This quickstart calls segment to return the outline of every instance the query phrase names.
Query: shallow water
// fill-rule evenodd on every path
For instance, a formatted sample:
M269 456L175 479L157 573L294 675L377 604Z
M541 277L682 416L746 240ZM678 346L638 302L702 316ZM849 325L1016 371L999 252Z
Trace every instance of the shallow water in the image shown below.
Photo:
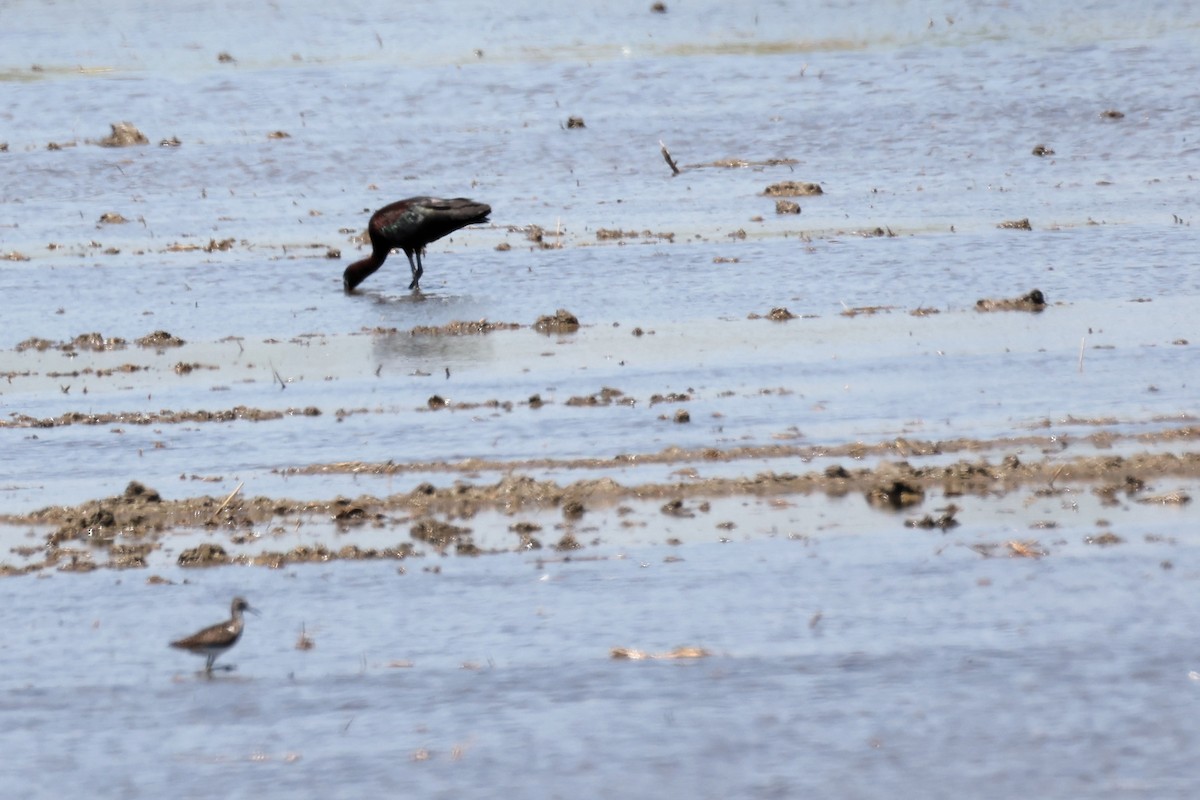
M0 427L0 514L109 496L136 478L170 497L230 493L321 499L408 491L419 482L494 481L514 467L473 471L458 461L555 461L536 472L564 481L605 473L626 484L667 479L680 463L579 470L586 459L786 442L818 449L910 439L1022 440L987 456L1053 459L1096 449L1093 433L1122 437L1112 452L1195 451L1189 438L1139 442L1193 421L1199 247L1195 238L1200 12L1165 2L1140 10L1055 2L924 7L909 3L679 3L662 16L636 6L456 3L222 6L7 4L0 64L0 252L0 282L0 421L104 413L317 409L262 421ZM974 498L953 533L915 532L856 498L720 499L694 518L669 518L650 506L588 515L576 558L516 554L264 569L154 567L174 585L149 585L139 570L0 580L11 636L0 650L0 779L19 796L289 795L548 796L854 797L1189 796L1198 729L1183 692L1194 692L1195 505L1102 507L1084 485L1062 496ZM402 196L470 195L493 205L492 225L461 232L429 248L422 294L409 294L403 258L394 257L352 297L339 288L370 210ZM238 591L264 610L212 682L165 642L218 618ZM526 325L565 307L585 324L575 335L410 336L413 326L482 319ZM61 343L92 330L131 341L159 329L187 340L181 349L69 353L16 349L33 335ZM389 461L432 466L389 477L290 474L309 464ZM793 457L684 465L704 476L825 468ZM819 181L826 194L799 199L801 215L776 215L765 186L782 180ZM1020 296L1036 286L1052 304L1042 314L974 312L976 299ZM712 656L688 661L614 662L609 647L664 651L687 644ZM1036 535L1050 552L1042 559L982 558L979 547ZM110 150L93 144L121 119L138 125L152 145ZM482 546L505 547L507 517L486 513L472 523ZM607 386L634 404L568 405ZM796 162L736 169L711 165L723 158ZM598 241L599 228L669 235ZM1083 539L1110 529L1125 543L1103 549ZM784 323L752 318L778 306L799 316ZM4 529L4 548L32 539L25 528ZM432 394L471 408L428 410ZM546 250L525 237L530 224L545 229ZM685 169L671 178L660 139ZM294 649L302 624L318 647ZM180 535L175 552L212 532ZM995 227L1028 217L1031 232ZM286 535L329 536L319 524ZM1197 488L1167 479L1155 491ZM88 20L64 31L64 13Z

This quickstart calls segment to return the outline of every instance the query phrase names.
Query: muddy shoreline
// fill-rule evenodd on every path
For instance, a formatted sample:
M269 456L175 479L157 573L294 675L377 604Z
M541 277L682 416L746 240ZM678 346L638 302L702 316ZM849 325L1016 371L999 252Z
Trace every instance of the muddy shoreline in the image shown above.
M768 469L749 476L703 478L698 473L704 462L770 458L765 448L694 452L675 448L657 454L553 463L558 468L680 463L682 480L667 482L587 478L565 483L530 476L553 465L546 461L499 464L474 458L454 464L339 463L289 468L292 474L354 473L379 475L442 469L465 475L450 486L437 487L425 481L406 493L302 500L241 495L241 485L227 496L208 495L173 500L135 480L119 495L70 506L52 506L24 514L0 514L0 527L43 531L29 544L11 549L18 563L0 559L0 575L19 575L43 571L84 572L99 568L146 568L165 565L158 552L177 535L206 532L208 540L179 554L174 562L186 568L236 564L275 567L296 563L456 554L466 556L547 549L568 553L586 547L583 520L597 515L623 517L658 513L687 520L702 515L720 498L774 498L784 506L788 496L822 495L828 500L858 495L879 512L901 512L896 520L881 519L880 527L952 528L958 506L926 510L928 494L961 502L989 502L1012 494L1033 499L1091 493L1102 507L1129 504L1178 507L1192 502L1188 489L1158 487L1164 480L1183 481L1194 493L1200 474L1200 453L1098 454L1023 460L1014 453L1036 449L1037 436L1018 440L929 443L896 442L818 449L822 457L848 460L799 474ZM511 546L480 548L465 523L488 512L510 520ZM963 451L992 454L935 466L884 460L871 468L853 464L867 454L914 457ZM306 525L326 531L319 543L278 550L262 532L279 533ZM370 530L389 545L339 544L339 536L351 530ZM1191 442L1200 433L1190 426L1150 437L1158 441ZM818 448L769 447L774 457L815 455ZM737 527L730 519L695 523L716 532ZM465 478L483 471L503 473L496 482L472 482ZM560 521L551 528L523 518L550 513ZM1010 555L1045 554L1031 544L1010 547Z

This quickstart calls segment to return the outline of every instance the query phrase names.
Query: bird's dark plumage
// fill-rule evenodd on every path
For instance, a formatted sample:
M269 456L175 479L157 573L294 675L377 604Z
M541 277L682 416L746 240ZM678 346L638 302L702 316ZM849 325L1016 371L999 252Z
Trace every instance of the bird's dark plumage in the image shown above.
M231 603L231 618L227 621L210 626L188 637L170 643L172 647L186 650L206 657L206 673L211 673L215 659L220 655L234 646L240 638L244 627L243 612L248 611L255 613L246 600L236 596Z
M422 252L428 244L468 225L487 222L491 209L489 205L464 198L445 199L421 196L394 202L380 209L373 214L368 225L368 233L372 247L371 255L350 265L344 272L344 288L348 293L381 267L392 249L403 249L409 261L412 275L411 289L419 289L419 280L423 273Z

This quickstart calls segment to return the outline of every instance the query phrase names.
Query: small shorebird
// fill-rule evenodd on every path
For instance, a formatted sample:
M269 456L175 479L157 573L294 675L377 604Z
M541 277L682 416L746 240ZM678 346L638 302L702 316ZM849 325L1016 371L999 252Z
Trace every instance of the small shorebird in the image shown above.
M170 643L170 646L188 651L200 655L207 656L205 673L211 675L215 659L235 645L239 640L244 628L243 612L248 611L257 613L244 598L234 597L231 606L231 619L208 627L188 637Z

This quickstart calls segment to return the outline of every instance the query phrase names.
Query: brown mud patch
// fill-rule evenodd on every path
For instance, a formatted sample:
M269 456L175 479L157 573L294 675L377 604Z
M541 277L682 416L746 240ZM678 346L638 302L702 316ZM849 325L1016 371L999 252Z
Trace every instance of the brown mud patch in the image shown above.
M1039 313L1046 309L1047 302L1043 293L1036 288L1026 294L1016 298L1008 299L979 299L975 306L976 310L982 312L1005 311L1021 311Z
M577 317L565 309L559 309L552 315L544 315L537 320L534 325L534 330L544 334L568 333L578 331L580 323Z
M244 406L237 406L230 409L218 410L139 412L110 412L96 413L68 412L55 417L40 418L13 412L8 419L0 419L0 428L54 428L75 425L115 425L124 424L141 426L163 424L245 421L260 422L300 416L317 417L323 413L317 407L291 408L280 410L263 409ZM203 364L176 364L176 371L185 373L197 368L205 368Z
M784 181L767 186L763 193L767 197L776 197L815 196L825 194L822 188L818 183L790 181Z
M1047 499L1088 488L1102 500L1121 496L1135 505L1180 506L1191 500L1181 489L1151 495L1155 480L1200 477L1200 453L1122 456L1084 456L1062 461L1044 459L1026 464L1010 453L996 464L985 457L919 467L903 460L852 469L840 464L800 474L767 470L751 476L703 478L691 470L680 481L623 483L606 477L565 483L518 474L528 463L508 464L508 474L493 483L471 483L461 480L445 488L422 483L405 494L310 500L241 496L240 486L228 495L170 500L135 480L120 495L71 506L52 506L26 514L0 516L0 526L43 529L39 543L10 550L23 564L0 563L0 575L50 570L87 571L97 568L146 568L154 565L156 553L176 535L206 531L225 540L207 541L181 551L174 563L187 567L251 564L268 566L353 559L402 559L426 553L468 555L541 549L540 526L523 520L507 525L517 539L502 548L486 550L476 543L472 529L459 523L489 513L505 516L558 512L565 527L553 549L566 553L587 546L581 535L593 513L623 517L637 503L673 519L690 520L722 499L755 498L786 508L797 496L822 495L830 499L856 495L884 514L919 507L930 493L959 500L926 516L904 520L905 527L946 531L958 525L959 504L969 497L983 502L1015 492ZM331 528L330 542L275 551L270 544L307 523ZM336 544L338 534L360 529L393 539L407 525L407 540L386 545ZM1009 542L1003 545L981 544L981 554L1038 557L1045 552L1036 542ZM395 464L330 466L350 471L379 474L405 469ZM717 525L732 530L735 522ZM1095 544L1118 543L1108 538Z

